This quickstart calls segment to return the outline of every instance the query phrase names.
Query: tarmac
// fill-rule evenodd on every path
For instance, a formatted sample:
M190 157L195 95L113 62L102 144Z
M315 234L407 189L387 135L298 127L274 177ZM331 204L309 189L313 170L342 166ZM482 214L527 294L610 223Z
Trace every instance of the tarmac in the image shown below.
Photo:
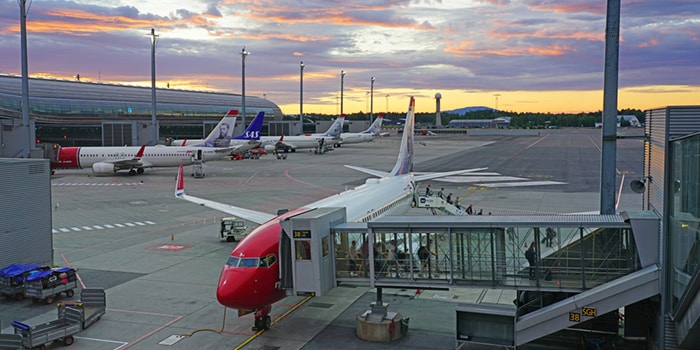
M370 343L355 336L355 320L376 298L376 290L360 282L342 283L325 295L316 297L290 296L272 306L272 329L261 333L252 332L253 315L238 317L235 310L226 310L216 301L215 292L221 269L234 244L218 240L220 213L174 198L175 168L158 168L136 176L97 177L88 170L60 171L52 177L52 189L54 264L77 268L82 288L105 288L107 295L107 313L98 322L78 335L71 349L331 349L454 349L457 303L487 303L512 304L515 291L477 288L452 288L448 290L384 289L383 300L393 310L409 318L409 330L403 338L389 343ZM600 129L542 130L539 136L417 136L414 171L421 172L487 167L482 178L452 178L447 182L433 181L433 187L443 187L474 207L495 214L528 214L590 211L599 209ZM393 136L370 143L347 145L321 156L307 152L291 153L286 161L268 155L258 160L218 161L206 163L204 179L185 178L186 193L270 213L285 208L291 209L363 183L366 176L342 165L348 164L388 171L393 166L400 138ZM617 158L618 173L626 176L618 211L641 209L642 196L629 190L629 181L642 177L643 142L637 139L618 140ZM0 299L0 330L12 334L12 319L34 325L56 319L56 306ZM429 215L428 210L413 208L408 215ZM522 348L548 348L543 343ZM481 349L470 344L466 349ZM46 348L62 348L57 344Z

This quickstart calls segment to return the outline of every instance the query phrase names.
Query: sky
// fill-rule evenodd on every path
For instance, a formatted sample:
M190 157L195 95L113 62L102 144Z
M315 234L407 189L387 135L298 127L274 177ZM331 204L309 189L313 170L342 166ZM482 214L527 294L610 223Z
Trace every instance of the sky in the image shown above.
M566 113L592 112L603 110L606 13L607 1L595 0L153 0L0 0L0 74L21 75L20 4L27 1L28 72L30 76L86 81L151 86L151 28L156 34L156 85L163 88L214 91L241 94L243 82L243 49L250 53L245 57L245 95L267 98L280 106L285 114L312 113L339 114L342 89L342 113L407 111L410 96L416 96L416 112L435 112L435 94L440 93L442 111L470 106L486 106L506 111ZM621 0L619 59L618 109L631 108L644 110L666 106L700 104L700 0Z

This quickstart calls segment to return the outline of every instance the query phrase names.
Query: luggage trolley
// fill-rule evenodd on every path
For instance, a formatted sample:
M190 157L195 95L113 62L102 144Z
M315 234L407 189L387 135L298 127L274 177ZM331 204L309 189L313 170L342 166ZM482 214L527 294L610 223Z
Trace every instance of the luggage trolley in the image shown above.
M24 293L25 297L31 298L36 302L41 300L49 304L53 303L55 297L64 292L69 298L74 295L73 289L77 288L77 278L75 270L68 267L61 268L35 273L27 277L26 286Z

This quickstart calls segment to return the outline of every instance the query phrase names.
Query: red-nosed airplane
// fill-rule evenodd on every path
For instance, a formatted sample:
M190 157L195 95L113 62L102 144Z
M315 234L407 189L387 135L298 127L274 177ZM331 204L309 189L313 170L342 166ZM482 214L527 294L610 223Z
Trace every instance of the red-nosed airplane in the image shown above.
M112 175L120 171L128 171L128 175L142 174L145 168L160 167L174 167L184 164L193 164L195 160L209 161L222 158L231 153L233 148L229 146L230 133L232 132L236 117L226 115L207 137L205 141L213 144L221 137L217 131L225 130L220 126L225 124L228 134L224 136L224 147L187 146L175 147L158 146L84 147L60 147L57 151L55 160L50 163L51 169L80 169L91 168L96 175Z
M329 207L345 207L347 222L365 222L384 215L404 212L409 208L414 197L415 182L419 181L483 170L485 168L418 175L413 175L414 99L411 97L398 158L392 170L387 172L351 166L347 167L379 177L368 179L365 184L279 215L270 214L242 208L188 195L184 193L183 172L181 167L177 175L175 197L233 215L246 220L261 224L238 243L229 256L219 278L216 294L218 301L225 306L239 310L239 315L255 312L255 330L270 328L271 323L270 312L273 304L286 296L286 291L280 288L280 265L279 250L281 223L284 219L318 208Z

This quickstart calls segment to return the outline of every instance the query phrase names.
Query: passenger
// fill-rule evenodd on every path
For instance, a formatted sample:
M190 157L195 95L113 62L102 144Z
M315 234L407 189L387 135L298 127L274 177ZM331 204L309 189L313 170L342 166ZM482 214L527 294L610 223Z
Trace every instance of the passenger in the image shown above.
M446 198L447 203L452 204L453 204L452 197L452 193L449 193L447 197Z
M474 205L470 204L469 205L466 209L465 211L468 215L472 215L473 213L473 206Z
M357 245L355 240L353 240L349 248L347 253L348 263L348 270L350 275L352 276L356 276L357 266Z
M547 247L551 247L555 236L556 236L556 232L551 227L547 227L549 228L546 228L545 237L542 239L541 243L545 243L546 248Z
M437 254L436 254L430 250L430 246L431 240L428 238L426 246L421 245L418 250L417 253L420 260L421 264L419 272L419 276L422 277L425 268L430 274L431 268L431 263L430 259L431 255L437 257Z
M432 196L432 193L431 184L428 184L426 187L425 197L426 196Z
M444 198L444 187L442 187L437 194L437 197L442 198Z
M480 209L478 213L475 215L483 215L483 209Z
M533 241L530 246L525 253L525 256L528 262L529 266L529 279L532 280L536 279L535 271L536 265L536 261L535 242Z
M454 205L456 208L461 210L460 201L460 197L456 197L454 204Z

